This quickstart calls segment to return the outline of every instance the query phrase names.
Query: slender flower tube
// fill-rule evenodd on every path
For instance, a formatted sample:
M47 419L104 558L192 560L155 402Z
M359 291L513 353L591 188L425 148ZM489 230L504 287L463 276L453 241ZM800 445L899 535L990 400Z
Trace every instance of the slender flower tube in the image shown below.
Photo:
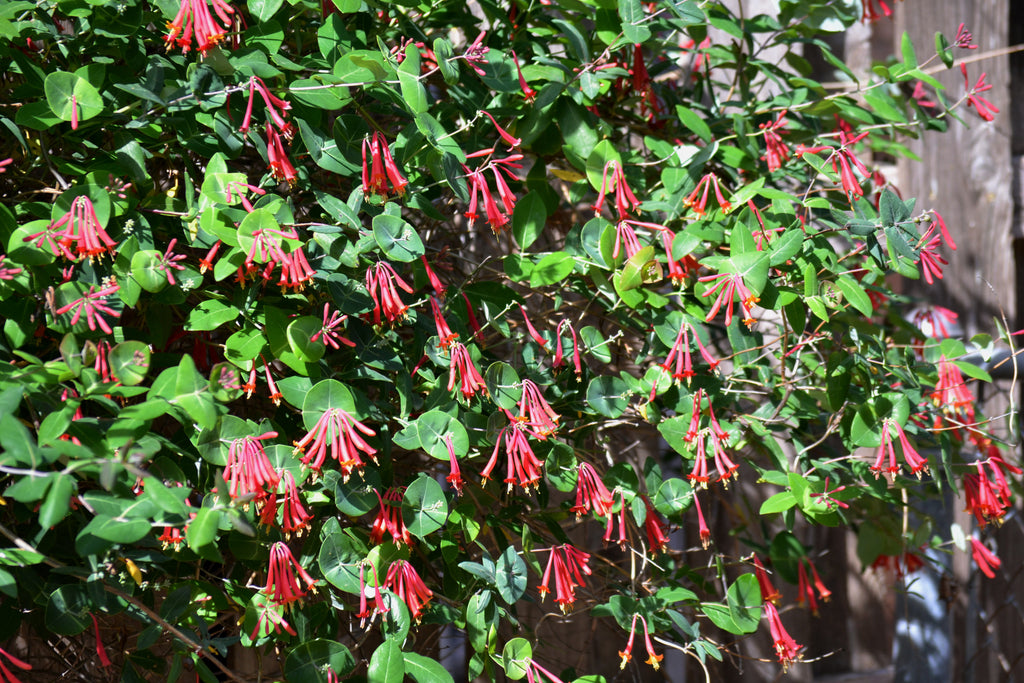
M449 381L447 387L448 391L452 391L458 379L463 396L467 399L472 398L478 391L482 391L485 395L489 393L484 379L474 364L468 350L463 344L456 342L451 346L451 355Z
M706 549L711 545L711 534L706 522L700 505L698 497L694 491L693 499L696 510L697 511L699 534L703 548Z
M380 508L371 528L370 539L372 545L379 545L386 531L395 543L401 545L411 546L413 542L411 534L406 527L402 517L401 506L404 494L404 488L396 487L390 487L383 497L377 492Z
M394 161L385 136L380 131L375 131L371 137L364 138L362 150L363 160L363 169L362 174L363 190L366 195L374 195L386 198L392 193L399 196L404 195L408 182L401 173ZM367 157L368 151L370 157L368 162Z
M71 321L72 326L77 324L84 312L90 331L94 331L98 328L109 335L114 332L103 316L120 317L121 312L111 308L102 298L115 293L121 288L118 284L114 284L97 290L94 285L90 286L84 296L54 311L55 315L62 315L74 310Z
M464 484L457 458L455 452L452 434L446 434L443 438L445 445L449 455L450 465L450 474L445 478L455 490L457 495L461 495Z
M770 632L779 661L782 665L784 670L788 670L789 665L802 658L801 652L802 648L788 633L782 624L780 616L774 604L767 602L763 606L764 613L769 623Z
M267 136L267 152L269 169L273 177L279 181L286 181L290 186L296 183L298 176L285 151L278 132L274 126L268 123L265 128Z
M555 340L556 344L554 358L552 364L553 369L558 369L564 365L562 343L562 333L563 327L567 328L570 332L573 346L573 359L575 374L579 377L582 372L582 365L580 349L578 338L576 332L571 324L568 320L562 319L556 329Z
M624 549L627 543L626 506L623 492L617 488L615 492L620 495L619 510L616 514L613 510L609 510L605 532L602 539L605 544L611 543L616 521L618 522L619 531L618 536L617 543L621 549Z
M333 459L338 461L343 480L347 481L353 471L360 469L366 465L359 453L365 454L375 462L376 449L369 445L361 435L375 436L376 432L364 425L341 408L328 408L306 435L294 444L294 453L304 453L300 461L316 473L320 471L328 455Z
M712 187L714 187L715 197L723 213L728 213L732 207L731 203L726 200L722 193L717 175L713 173L709 173L702 177L693 191L684 201L685 206L693 209L695 214L699 217L705 215L709 192Z
M231 24L230 16L235 10L223 0L212 0L215 12L220 22L215 21L210 13L206 0L181 0L180 9L174 20L166 24L169 32L165 39L168 46L175 44L186 54L191 47L194 38L201 54L205 55L207 50L223 40Z
M527 315L525 310L520 303L519 308L527 327L528 332L535 342L542 347L546 347L547 341L539 334Z
M408 308L402 301L396 287L408 293L413 293L413 288L400 278L389 263L381 261L373 265L367 270L366 279L366 287L374 303L373 320L374 325L381 326L382 318L392 324L397 320L405 316Z
M526 422L532 430L536 430L536 436L542 440L557 430L560 417L551 407L544 398L542 390L531 380L522 380L522 395L518 404L519 414L517 420Z
M434 271L430 266L425 255L421 256L421 260L428 278L428 280L435 292L437 297L443 301L444 299L446 287L441 282Z
M528 102L534 101L538 93L534 89L530 87L524 77L515 51L512 49L512 54L517 73L520 86L524 99Z
M818 603L812 587L808 578L806 570L802 559L798 561L798 587L797 604L802 605L807 605L814 616L819 616Z
M594 468L588 462L581 462L578 467L577 478L576 503L571 509L579 520L583 514L593 511L595 515L602 517L609 515L614 505L612 496Z
M404 560L396 560L390 567L385 580L384 587L393 591L407 606L413 618L418 624L423 613L433 596L433 592L428 588L410 563Z
M663 552L667 550L669 543L667 535L668 531L668 524L654 508L647 496L641 496L645 507L645 530L648 542L648 546L654 554Z
M504 480L510 492L515 484L526 490L531 486L537 487L540 480L543 464L535 455L526 437L527 425L518 421L514 421L500 431L491 457L481 474L482 478L489 479L497 462L497 458L503 438L507 455L507 475ZM531 431L531 436L538 436Z
M995 578L995 570L1000 568L1002 563L998 556L988 549L988 547L976 538L972 536L969 540L971 544L973 558L978 567L984 575L991 579Z
M451 345L458 340L458 334L452 332L441 311L437 298L431 295L430 299L431 309L434 320L438 338L438 349L443 350L448 350Z
M775 121L760 124L759 128L764 132L766 147L766 154L760 158L766 161L770 172L778 170L789 157L790 151L782 140L779 131L784 130L786 125L785 117L787 112L785 110L779 113Z
M259 436L250 436L234 439L229 447L229 454L223 476L229 487L228 493L232 499L245 498L245 506L252 499L261 501L279 486L280 475L274 468L264 450L262 441L278 437L277 432L267 432Z
M289 547L281 542L276 542L270 549L270 560L266 586L263 590L273 604L289 609L292 604L302 601L310 591L315 592L315 581L295 559Z
M349 316L343 315L338 311L331 312L330 303L325 303L323 313L323 323L321 328L318 332L311 336L311 341L316 341L320 338L328 346L336 350L340 349L341 344L354 348L356 343L339 334L336 330Z
M499 134L500 137L505 144L509 145L510 148L517 148L522 143L521 139L513 136L499 124L491 114L485 110L480 111L489 118Z
M295 481L291 472L285 470L282 476L284 487L284 499L282 504L283 514L281 529L288 539L290 534L302 535L309 527L313 516L305 509Z
M5 680L11 683L20 683L19 679L10 671L4 662L4 658L13 666L24 671L32 670L32 666L4 650L0 647L0 670L6 678Z
M777 605L782 596L778 589L772 584L766 570L757 555L754 555L753 560L755 567L755 573L763 601Z
M751 307L760 300L745 286L741 273L720 273L699 278L699 282L714 282L715 284L709 288L701 296L706 298L713 295L717 292L717 297L705 320L707 322L711 322L725 304L726 307L725 324L727 328L731 323L735 296L739 297L742 312L744 316L743 323L750 327L756 322L752 316Z
M568 544L550 548L549 561L544 572L539 590L542 601L550 590L549 585L552 575L555 583L555 601L565 614L570 612L575 601L575 589L584 585L584 575L590 575L589 560L591 555Z
M967 63L961 63L961 70L965 83L965 87L968 91L967 96L967 108L973 107L981 118L986 121L990 121L994 120L994 114L999 113L999 109L993 105L990 101L980 96L979 93L992 89L993 85L985 83L986 73L982 73L975 85L971 88L967 73Z
M900 470L896 462L896 455L891 433L891 428L895 428L902 450L905 462L911 472L920 478L920 472L928 470L928 464L926 459L920 456L909 442L908 438L899 423L894 420L887 418L882 423L882 440L875 463L870 469L875 472L876 478L884 471L891 476L895 476ZM888 467L884 467L885 457L888 453Z

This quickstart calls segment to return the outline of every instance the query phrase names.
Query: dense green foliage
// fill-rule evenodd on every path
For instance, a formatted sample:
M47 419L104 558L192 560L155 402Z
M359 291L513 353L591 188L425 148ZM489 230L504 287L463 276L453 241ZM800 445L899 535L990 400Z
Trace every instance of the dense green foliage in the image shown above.
M946 126L967 102L986 118L982 81L962 95L947 95L926 68L953 64L952 49L940 35L937 55L919 66L913 45L853 88L825 89L804 57L820 53L835 79L858 80L820 38L861 18L838 3L782 0L780 16L736 17L717 2L613 0L455 3L251 0L245 7L204 0L8 2L0 4L0 61L4 61L0 156L14 158L0 177L0 427L1 637L18 628L75 638L99 621L131 632L131 646L112 657L127 681L197 669L202 680L237 676L226 662L232 648L260 648L265 673L299 683L360 676L375 681L452 680L416 632L451 623L467 634L470 675L553 678L544 644L535 637L538 609L584 612L620 628L627 667L635 631L647 632L650 664L672 646L700 660L723 657L714 628L740 636L758 631L763 616L784 666L800 657L748 553L757 551L779 581L802 582L817 557L792 533L797 519L856 530L861 562L902 563L934 539L931 528L905 530L899 510L948 486L962 492L982 526L1010 504L1004 474L1014 472L986 431L964 378L987 380L946 333L949 313L933 309L905 322L908 301L892 296L885 276L941 278L942 250L955 247L936 209L902 199L869 162L905 153L900 137ZM703 515L736 477L764 492L758 522L735 530L748 555L720 555ZM661 437L665 457L639 456L634 441ZM698 535L670 542L669 533L688 522Z

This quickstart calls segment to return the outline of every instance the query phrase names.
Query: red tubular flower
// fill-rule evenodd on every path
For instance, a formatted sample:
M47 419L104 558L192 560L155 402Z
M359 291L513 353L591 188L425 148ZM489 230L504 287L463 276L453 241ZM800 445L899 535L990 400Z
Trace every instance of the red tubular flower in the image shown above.
M984 82L987 74L983 72L972 89L970 85L967 73L967 67L966 63L961 63L961 71L964 77L965 83L965 87L968 91L967 96L967 108L974 107L981 118L986 121L990 121L994 120L994 114L999 113L999 109L994 106L991 102L984 98L980 97L979 93L990 90L993 86Z
M634 44L632 78L633 76L633 90L638 94L644 94L648 92L650 88L650 77L645 65L641 43Z
M450 460L450 474L445 478L456 491L457 495L461 495L464 482L460 470L457 458L454 450L453 437L451 434L446 434L443 438Z
M381 325L382 317L391 323L405 316L408 308L402 301L396 287L401 289L408 293L413 293L413 289L399 277L393 268L386 262L381 261L372 266L367 270L366 279L366 286L374 303L373 319L374 325Z
M927 460L921 457L912 446L899 423L891 419L886 418L883 422L882 429L882 442L878 450L878 455L875 463L870 469L876 473L876 479L883 470L892 477L899 472L899 467L896 463L896 455L890 432L890 427L895 427L905 461L911 472L920 478L920 472L928 469ZM883 467L886 453L888 453L889 467Z
M259 638L261 634L268 635L271 633L280 634L282 630L291 635L296 637L297 633L284 618L284 610L268 601L263 606L260 610L255 629L249 636L250 640L255 641Z
M482 30L461 56L479 76L483 76L487 74L479 65L485 62L485 57L489 50L487 46L482 45L483 40L487 32Z
M316 273L309 264L304 252L301 248L297 248L285 255L281 263L281 274L277 284L281 287L283 292L289 289L296 292L304 289L306 283L313 279ZM268 270L264 272L265 279L269 273L269 265Z
M526 437L526 425L519 421L514 421L500 432L491 457L481 474L482 478L489 479L496 464L503 436L508 459L507 466L507 475L504 481L508 486L508 491L512 490L513 485L518 485L525 490L532 486L536 488L540 479L543 464L535 455ZM531 431L532 436L538 436Z
M519 307L527 327L528 332L535 342L542 347L546 347L547 341L539 334L527 315L525 310L520 303Z
M112 309L108 304L100 299L115 293L120 289L118 283L98 289L92 284L84 296L54 311L55 315L63 315L74 309L71 321L72 326L77 324L84 312L90 330L94 331L98 328L107 334L111 334L113 330L103 316L120 317L121 313Z
M100 222L90 198L81 194L73 200L68 212L56 221L48 225L45 231L26 237L23 241L27 242L35 240L35 247L40 248L45 240L54 256L61 255L70 260L75 260L75 256L91 258L113 251L118 245L106 232ZM75 255L68 249L75 244Z
M521 145L521 139L513 136L500 126L492 115L485 110L481 110L481 113L485 114L491 121L503 142L513 148L515 148Z
M311 341L316 341L321 338L326 345L336 350L339 349L341 344L354 348L356 344L347 338L342 336L335 330L347 319L348 315L343 315L338 311L331 312L329 303L325 303L323 313L323 323L321 329L311 337Z
M278 132L269 122L265 128L267 136L267 153L269 170L274 178L279 181L284 181L293 186L297 180L297 174L285 151Z
M635 614L632 620L628 640L625 649L618 653L621 659L620 669L624 670L628 662L631 661L631 655L635 634L635 630L636 622L639 616L638 614Z
M1008 489L1005 496L1002 490L991 481L980 462L975 463L977 474L965 474L963 480L964 484L965 510L973 514L980 528L984 528L990 521L1000 523L1010 505ZM997 468L993 467L997 472L1002 473Z
M244 498L246 507L249 500L261 501L279 486L280 476L270 462L261 442L278 436L277 432L268 432L257 437L250 436L234 439L229 447L229 454L223 476L229 487L229 494L232 499Z
M269 396L275 406L280 405L281 400L283 397L275 383L268 364L261 353L261 360L263 360L266 381L268 386Z
M374 195L386 198L392 193L402 196L408 183L399 170L393 159L385 136L376 130L370 138L364 138L362 150L363 158L363 169L362 174L363 190L366 195ZM370 162L366 161L368 149L370 153Z
M779 661L786 671L789 665L803 657L800 651L802 647L791 637L785 629L775 605L769 602L763 605L764 613L769 623L770 632Z
M664 552L668 547L669 541L667 537L668 529L668 524L654 508L647 496L642 496L642 500L645 506L645 531L647 536L648 546L654 554Z
M660 667L660 662L664 659L664 655L657 654L653 646L645 617L639 616L644 629L645 646L648 656L646 663L653 667L657 671Z
M438 302L435 297L431 296L430 303L439 341L438 348L442 350L448 350L451 345L458 339L458 335L453 333L443 316Z
M711 534L703 515L698 496L697 496L695 491L693 497L694 505L697 511L699 530L699 534L703 548L706 549L711 545Z
M613 509L609 511L605 532L602 539L604 544L611 543L616 521L618 521L619 530L617 542L620 548L625 548L627 542L626 507L624 496L621 490L616 490L620 497L619 509L618 513L614 513Z
M820 493L810 493L811 498L815 499L825 504L827 509L831 511L833 504L844 509L849 508L849 504L834 498L833 495L841 491L845 490L846 486L839 486L831 490L828 489L829 483L829 477L826 476L824 490Z
M364 467L365 463L358 453L362 452L376 462L376 449L369 445L361 435L374 436L376 432L361 423L343 409L331 408L324 412L310 431L300 440L294 443L294 453L304 452L301 462L315 472L319 472L329 452L331 458L338 461L343 480L347 481L353 471Z
M935 225L931 226L921 238L918 261L924 276L925 281L929 284L933 284L934 279L943 279L942 266L949 264L937 251L942 242L941 237L935 233Z
M173 286L176 284L173 273L174 269L180 271L186 268L178 262L185 259L187 255L181 254L174 254L173 249L178 239L173 238L169 243L164 253L156 265L156 269L164 272L169 284Z
M725 326L730 326L732 318L734 299L738 295L743 315L743 323L750 327L756 322L751 313L751 307L760 300L746 286L740 273L720 273L699 278L699 282L715 282L701 296L705 298L718 293L717 298L704 321L711 322L725 303L726 307Z
M852 137L844 131L840 130L838 134L841 145L839 149L832 151L832 162L833 170L840 175L841 184L844 191L852 201L863 196L863 190L853 171L855 167L866 179L872 175L863 164L854 154L851 149L853 145L867 137L868 131Z
M556 343L554 357L552 367L555 369L562 367L565 363L563 359L562 338L561 338L563 327L567 328L571 335L573 347L573 359L575 372L577 376L581 375L582 369L581 354L578 339L576 332L568 320L562 319L556 329Z
M825 586L818 573L813 562L808 558L805 559L811 571L814 585L820 599L826 602L830 602L831 591Z
M692 330L694 340L701 356L709 365L709 370L714 371L717 367L720 361L714 359L703 344L692 325L688 322L684 322L681 326L675 342L665 361L661 366L666 372L671 372L674 380L686 379L688 385L692 377L696 374L693 369L690 346L690 335Z
M766 161L770 172L778 170L789 157L790 153L789 149L782 140L779 131L785 129L786 123L785 118L787 110L779 113L775 121L760 124L759 128L764 131L766 147L766 154L760 158Z
M463 344L456 342L451 346L451 355L449 381L447 388L450 392L454 388L458 377L463 396L467 399L472 398L479 390L486 394L488 393L484 379L473 362L468 350Z
M176 43L185 54L191 48L193 37L196 41L200 54L206 55L207 50L223 40L231 24L230 16L235 10L223 0L213 0L213 7L220 23L214 20L209 10L206 0L181 0L181 6L174 20L166 24L169 32L165 39L168 46Z
M629 221L621 220L616 223L616 237L612 254L613 258L618 258L621 250L624 246L627 259L632 258L641 248L637 237L635 231Z
M719 181L717 175L713 173L708 173L699 181L693 191L684 201L685 206L693 209L696 215L700 217L705 214L709 192L712 186L714 187L715 195L717 201L724 214L731 210L731 204L724 197L720 188Z
M1001 560L980 541L973 536L969 539L972 547L972 555L975 562L984 575L991 579L995 579L995 574L994 570L1001 568Z
M710 480L707 469L706 449L705 442L706 432L699 432L696 438L696 451L693 468L687 478L690 482L692 486L698 486L702 488L706 488Z
M0 173L6 172L8 166L12 164L14 158L8 158L6 159L0 160Z
M383 587L390 589L401 599L405 602L414 620L419 623L422 614L432 598L433 592L428 588L410 563L404 560L396 560L390 567Z
M598 201L592 207L598 216L601 212L606 195L614 189L617 220L621 221L626 219L631 212L635 212L639 207L641 203L629 187L624 174L622 164L614 159L607 162L603 170L602 183L599 193Z
M532 669L527 669L527 679L528 683L533 683L536 681L544 681L540 677L542 673L551 683L564 683L560 678L540 665L531 658L528 662ZM541 0L541 4L550 4L550 0Z
M959 23L953 45L959 48L966 49L977 49L978 45L972 44L973 37L971 32L965 29L965 23Z
M274 605L288 608L296 602L300 603L310 591L315 592L315 581L295 559L289 547L281 542L277 542L271 547L267 583L263 591Z
M876 558L870 567L873 569L883 569L891 571L895 574L896 578L899 579L924 567L924 562L915 552L907 551L897 556L889 555L881 555Z
M272 94L262 79L256 76L251 76L249 87L249 97L242 123L238 131L244 135L250 128L253 103L257 93L261 96L265 104L267 114L271 122L280 134L290 139L294 133L294 127L284 119L291 107L290 103Z
M313 515L308 512L303 505L294 477L289 471L285 470L282 479L284 484L283 517L281 527L287 539L292 532L299 536L309 528L309 522L313 519Z
M402 517L401 506L404 494L404 488L396 487L390 487L383 497L377 492L380 508L371 528L370 539L371 545L378 545L381 541L385 532L389 533L393 541L398 544L412 545L412 537L405 525Z
M7 255L0 255L0 280L11 280L18 274L22 272L22 269L17 267L8 267L3 264Z
M577 549L568 543L550 548L551 554L539 588L542 601L550 590L548 586L552 573L554 574L555 590L555 601L564 613L570 612L575 601L575 589L584 585L584 575L590 575L591 571L588 565L590 557L588 553Z
M91 613L90 614L94 627L97 655L100 661L101 666L105 668L110 667L112 663L107 654L101 639L99 627L95 614Z
M5 659L12 665L24 671L32 670L32 666L0 648L0 670L4 675L9 683L20 683L19 679L8 669L3 660Z
M421 255L421 259L430 284L439 299L444 300L446 287L441 282L434 271L430 266L425 255Z
M536 431L537 438L544 440L557 430L560 417L551 407L544 398L541 390L532 380L522 380L522 395L518 405L519 409L519 415L517 421L524 422Z
M570 510L576 514L577 519L592 510L598 516L603 517L611 514L614 503L612 496L594 468L589 463L581 462L578 467L576 498L576 503Z
M802 605L807 604L814 616L819 616L818 606L816 597L807 576L807 573L802 559L798 561L798 589L797 604Z
M974 405L975 397L967 385L957 365L942 355L937 363L938 380L930 396L935 404L948 414L961 415L965 413L965 409ZM969 414L973 418L973 408Z
M163 533L157 538L165 550L172 548L176 551L180 550L185 541L182 530L175 527L164 527Z
M525 100L529 102L533 101L539 93L529 86L524 77L515 51L511 50L516 69L521 90Z
M464 300L466 309L469 327L473 332L473 337L482 347L483 345L482 341L480 338L482 329L476 317L468 297L464 292L460 292Z
M777 606L782 594L773 586L763 565L758 557L754 555L753 560L755 567L755 573L763 601Z

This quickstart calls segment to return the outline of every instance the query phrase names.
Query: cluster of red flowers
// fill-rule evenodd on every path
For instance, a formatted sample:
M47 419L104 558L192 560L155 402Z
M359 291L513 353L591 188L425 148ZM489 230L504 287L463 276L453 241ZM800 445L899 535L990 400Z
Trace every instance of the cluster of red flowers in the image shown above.
M399 277L392 266L386 262L380 261L368 268L365 280L366 287L374 303L374 308L372 316L373 324L379 327L382 323L382 318L391 324L405 316L409 307L402 302L396 287L408 293L413 293L412 287Z
M118 245L106 232L97 215L93 204L89 196L81 195L73 199L70 209L60 218L47 226L45 230L24 238L24 242L34 241L34 246L41 249L44 241L54 256L62 256L69 260L73 261L80 257L93 258L113 251ZM74 253L70 248L74 244Z
M902 450L905 462L911 473L921 477L920 472L928 470L928 463L912 446L901 425L895 420L886 417L882 422L882 430L881 443L878 449L876 460L871 469L875 474L876 478L884 472L892 478L900 472L891 432L894 428ZM886 456L888 456L888 465L886 466Z
M632 620L629 636L625 649L618 652L621 659L620 669L624 669L631 658L631 654L634 641L637 620L640 619L644 632L645 645L648 655L647 663L656 670L660 668L660 663L663 659L664 655L657 654L652 643L646 619L639 614L635 614Z
M716 480L727 486L729 478L738 477L738 465L731 460L723 448L728 444L729 435L722 428L715 417L709 396L707 398L704 391L701 387L694 396L690 423L684 441L689 444L695 444L695 455L693 468L688 478L692 484L706 488L711 480L708 473L706 440L710 438L715 465L718 475ZM709 425L705 428L701 428L702 402L706 397L708 403Z
M231 15L235 12L233 8L223 0L212 0L214 10L220 23L214 20L206 0L182 0L176 18L167 24L169 32L165 39L168 46L176 45L181 48L183 53L187 53L195 39L197 48L204 56L208 50L223 40L232 23Z
M403 196L408 182L399 170L393 158L385 136L380 131L375 131L373 135L364 139L362 149L363 168L362 173L363 192L368 196L378 196L386 199L390 194ZM369 152L369 161L367 157Z
M542 577L541 584L538 588L542 601L550 590L549 585L553 575L555 586L555 601L564 613L570 611L575 601L575 589L584 585L584 575L591 575L589 564L590 555L569 544L551 547L549 559Z
M365 454L375 462L376 449L369 445L361 435L374 436L374 431L340 408L330 408L325 411L306 435L294 444L296 453L305 453L299 461L318 474L328 454L337 461L344 481L348 480L353 471L359 471L366 465L359 453Z
M785 671L789 665L802 658L801 650L804 649L786 631L776 606L781 598L781 594L771 583L766 571L758 558L754 556L755 572L761 592L763 613L768 621L771 635L778 659ZM821 585L819 590L824 591L821 598L825 600L830 593Z

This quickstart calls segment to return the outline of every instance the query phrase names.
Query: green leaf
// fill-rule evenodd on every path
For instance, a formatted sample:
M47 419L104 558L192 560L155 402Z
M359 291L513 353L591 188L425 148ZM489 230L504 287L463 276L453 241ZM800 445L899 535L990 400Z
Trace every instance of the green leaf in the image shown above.
M613 145L607 140L602 140L596 145L586 161L586 171L587 177L593 189L597 191L601 191L605 176L605 169L609 163L613 161L621 166L621 157ZM611 180L611 172L609 168L608 179L608 186L604 188L606 192L613 192L615 185Z
M865 291L853 277L843 274L837 279L836 284L846 300L858 311L865 316L871 316L873 312L873 306L870 298Z
M410 676L418 683L454 683L454 679L437 660L415 653L403 653L405 667L405 675Z
M948 41L941 32L936 32L935 37L935 50L945 66L951 69L954 65L954 57Z
M468 434L464 426L454 417L437 409L423 414L416 421L416 425L420 446L433 457L447 462L450 458L444 438L450 434L454 451L457 458L468 454L470 444Z
M913 45L909 35L906 31L902 34L901 41L901 52L904 64L911 69L917 68L918 64Z
M143 381L150 366L150 360L151 356L149 347L145 342L132 340L123 342L114 346L108 353L108 362L112 376L124 386L134 386L139 384Z
M494 575L494 582L499 594L506 603L513 606L525 593L527 585L527 566L514 547L509 546L497 560Z
M743 574L730 586L727 592L727 602L732 620L740 633L754 633L757 629L761 614L762 597L757 579L753 574Z
M677 117L684 127L688 129L706 143L710 143L713 137L711 129L700 115L696 112L682 105L676 105L676 111Z
M189 548L196 552L214 543L217 535L221 512L210 508L203 507L197 513L195 518L189 524L185 536Z
M439 529L445 524L448 514L448 505L446 497L437 481L422 472L406 490L402 505L402 512L403 520L410 533L421 539Z
M261 23L268 22L281 7L283 4L284 0L249 0L247 6L250 13Z
M796 505L796 500L791 491L783 491L772 496L763 502L759 511L760 516L782 512Z
M207 299L199 304L189 312L188 319L185 324L185 329L193 331L207 331L214 330L236 319L239 315L239 310L233 305L214 299Z
M47 630L55 634L71 636L81 633L91 626L89 615L91 611L91 602L88 597L85 585L69 584L59 588L49 595L46 606L45 621Z
M68 513L71 495L78 489L73 475L59 472L53 479L45 499L40 507L38 515L39 525L43 530L47 530L59 523Z
M411 112L415 114L427 113L428 103L427 91L419 79L420 71L420 55L418 47L411 43L406 48L405 57L398 70L398 76L402 95Z
M592 379L587 388L587 403L600 414L606 417L614 419L622 415L629 405L628 386L624 380L615 376L602 376Z
M531 644L525 638L514 638L506 643L502 651L502 665L507 676L513 680L520 680L528 675L533 652Z
M630 43L635 44L642 43L652 36L650 30L647 26L647 16L644 11L640 0L618 0L618 10L622 23L623 38Z
M656 510L666 516L677 515L681 514L690 507L694 496L692 488L680 478L673 477L665 480L658 489L653 501Z
M548 254L537 263L530 275L530 287L537 287L555 284L562 281L574 270L575 264L573 257L564 252L554 252Z
M301 643L289 652L284 664L284 675L289 683L329 683L328 668L338 676L344 677L355 669L356 659L345 645L327 639L316 639Z
M521 249L525 250L531 245L543 231L547 215L546 206L539 192L531 191L517 202L512 215L512 232L515 239Z
M73 121L76 116L78 121L84 121L92 118L99 114L103 109L102 97L97 89L85 79L78 75L59 71L55 71L46 77L44 85L46 99L51 111L63 121Z
M391 259L403 262L410 262L416 260L426 252L423 243L413 227L397 215L380 214L374 218L372 222L374 238L384 253Z
M368 553L366 546L346 533L341 531L325 535L318 556L318 565L326 580L339 589L352 594L359 595L361 588L360 569ZM372 583L372 571L369 565L364 566L365 577Z
M711 622L724 631L737 635L744 632L734 623L730 609L725 605L717 603L701 603L701 609Z
M154 293L159 292L166 288L169 284L166 274L159 269L162 259L161 253L155 250L139 250L133 255L131 261L131 275L135 282L145 291Z
M203 428L213 428L216 423L217 415L216 408L210 395L208 381L198 373L193 358L188 355L183 355L175 374L174 395L170 402L179 406L198 424Z
M380 645L374 652L370 660L368 670L368 678L375 683L402 683L405 675L405 662L400 644L393 639L389 639Z
M302 316L291 321L286 330L289 347L303 362L314 363L323 358L326 348L322 336L315 341L311 338L322 330L322 320L312 316Z
M490 396L499 407L508 410L514 410L522 396L522 388L518 374L510 365L501 361L497 361L488 367L485 374L485 381Z

